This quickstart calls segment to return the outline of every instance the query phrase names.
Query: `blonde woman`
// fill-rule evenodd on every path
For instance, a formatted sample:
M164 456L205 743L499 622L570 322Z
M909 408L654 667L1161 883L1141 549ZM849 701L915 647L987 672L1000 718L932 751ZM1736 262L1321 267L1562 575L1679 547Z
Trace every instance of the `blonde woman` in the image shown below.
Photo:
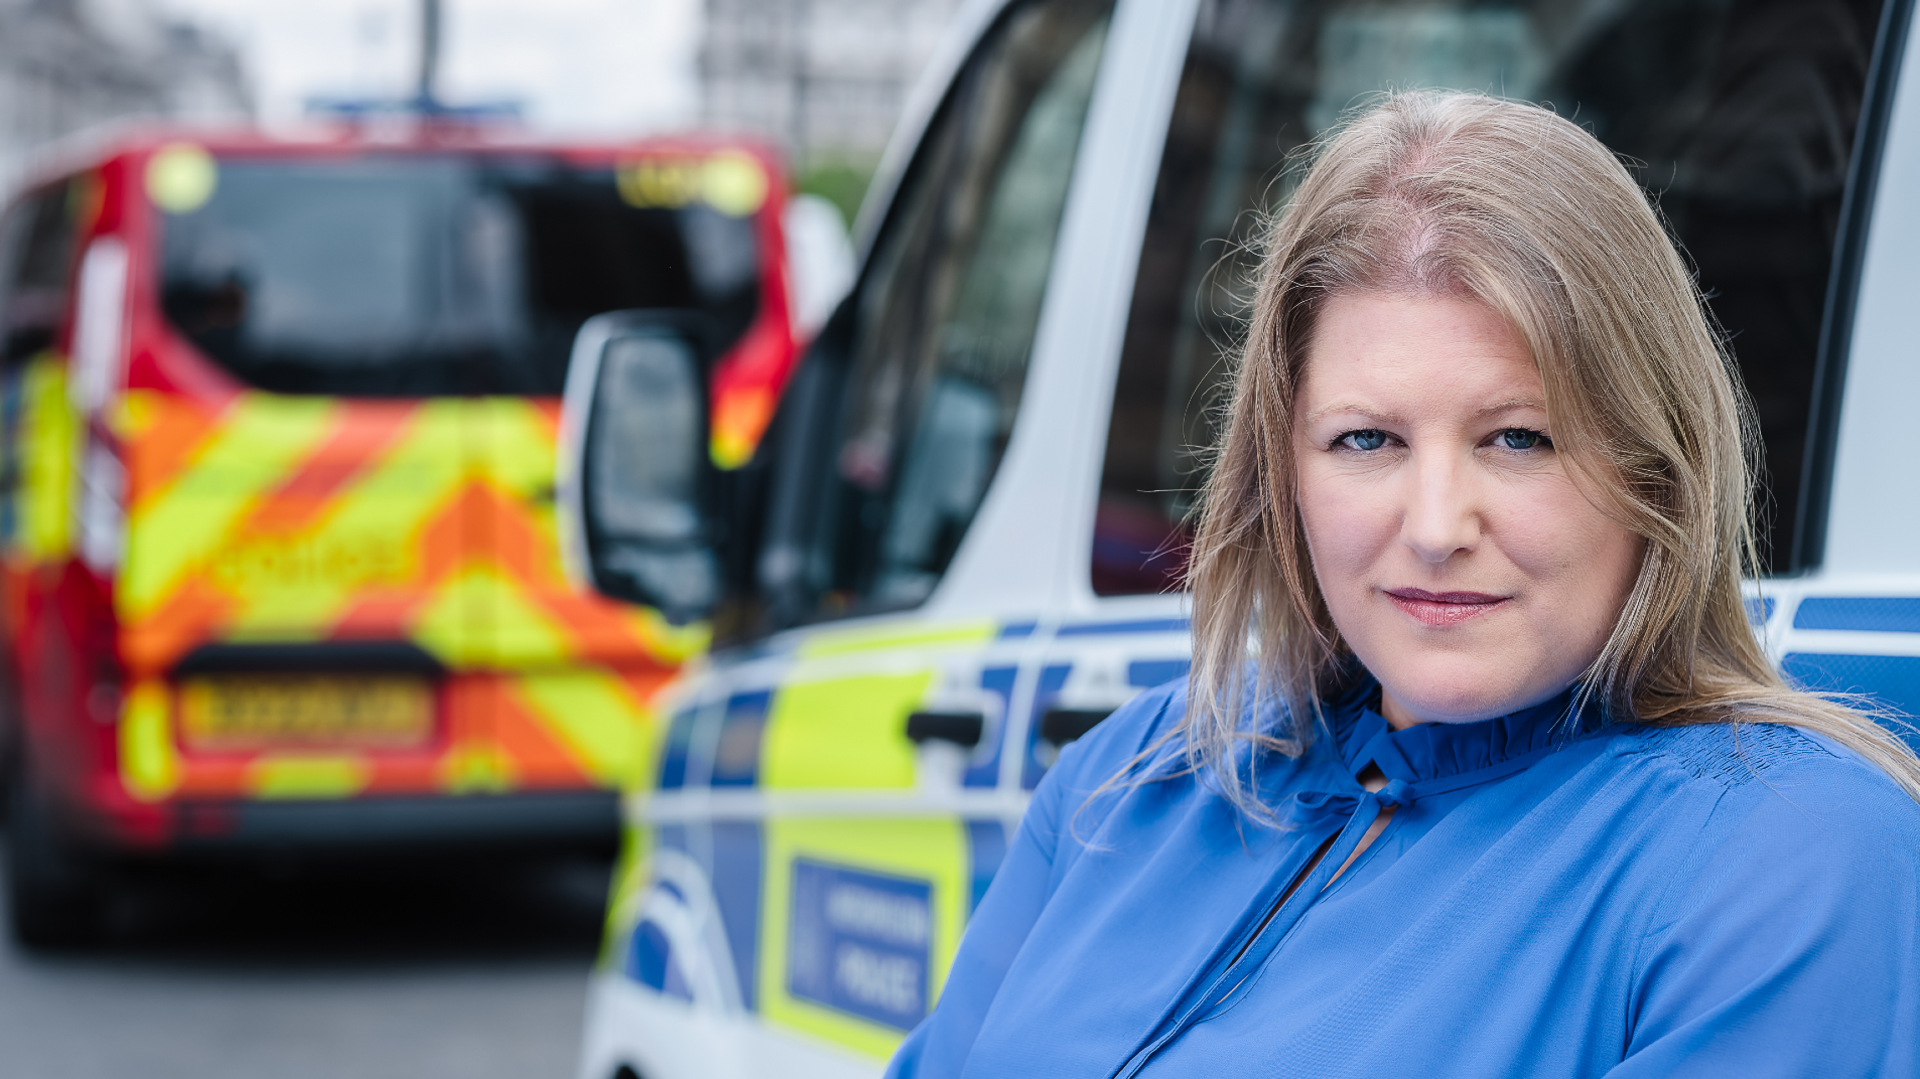
M1742 609L1741 571L1751 563L1745 405L1681 259L1630 175L1593 136L1547 110L1470 95L1419 93L1388 98L1328 141L1274 231L1193 558L1194 675L1136 700L1066 752L1037 792L1014 848L970 925L937 1007L892 1062L896 1076L1909 1076L1920 1063L1920 761L1869 717L1787 687L1766 662Z

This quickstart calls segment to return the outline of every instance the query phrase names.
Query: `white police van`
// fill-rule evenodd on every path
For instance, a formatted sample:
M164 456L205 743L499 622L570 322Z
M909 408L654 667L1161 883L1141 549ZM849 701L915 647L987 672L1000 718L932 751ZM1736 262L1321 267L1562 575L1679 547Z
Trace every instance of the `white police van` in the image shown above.
M1391 85L1481 89L1554 104L1633 160L1693 260L1759 409L1772 502L1763 511L1771 575L1755 588L1753 610L1788 673L1816 686L1864 690L1920 714L1920 482L1908 427L1920 396L1920 74L1902 80L1912 0L979 0L965 7L877 177L863 217L860 279L803 365L756 465L722 477L704 466L700 328L640 312L601 319L582 336L569 390L567 499L577 567L602 590L715 625L716 649L671 689L657 751L627 802L628 832L589 1008L581 1078L872 1074L933 1003L964 926L1052 754L1134 693L1184 672L1190 643L1180 580L1188 512L1244 304L1259 216L1285 199L1287 155L1368 92Z

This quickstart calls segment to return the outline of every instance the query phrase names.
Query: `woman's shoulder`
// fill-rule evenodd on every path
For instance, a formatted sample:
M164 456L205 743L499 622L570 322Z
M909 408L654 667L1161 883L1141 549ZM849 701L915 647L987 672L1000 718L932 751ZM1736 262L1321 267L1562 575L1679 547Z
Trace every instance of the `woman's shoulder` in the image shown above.
M1636 726L1624 729L1615 738L1616 757L1663 785L1710 799L1722 828L1764 831L1772 841L1789 845L1851 837L1905 848L1920 856L1920 807L1887 773L1847 746L1806 728L1776 723L1747 722L1694 724L1669 727Z
M1616 752L1624 756L1641 758L1651 767L1680 772L1700 783L1732 789L1783 767L1821 771L1836 764L1843 771L1853 767L1871 767L1848 750L1803 728L1773 723L1715 723L1668 726L1635 725L1622 728L1615 738Z

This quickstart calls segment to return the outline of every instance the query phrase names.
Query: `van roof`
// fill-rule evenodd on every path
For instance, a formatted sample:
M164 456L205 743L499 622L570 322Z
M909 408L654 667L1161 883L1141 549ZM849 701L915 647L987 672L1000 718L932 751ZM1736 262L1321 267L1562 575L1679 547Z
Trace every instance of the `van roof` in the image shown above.
M666 132L628 137L570 137L468 124L420 124L398 125L328 122L272 131L255 126L167 123L148 120L106 124L43 146L8 198L127 155L145 154L171 143L192 142L213 153L317 158L368 153L451 152L507 155L537 153L592 163L629 156L686 154L701 155L727 150L749 153L776 174L784 173L781 154L766 141L751 136L699 131Z

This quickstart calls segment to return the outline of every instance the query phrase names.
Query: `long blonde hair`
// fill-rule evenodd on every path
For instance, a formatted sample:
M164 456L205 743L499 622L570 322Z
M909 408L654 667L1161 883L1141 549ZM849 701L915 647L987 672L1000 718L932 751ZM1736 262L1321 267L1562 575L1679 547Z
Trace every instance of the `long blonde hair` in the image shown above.
M1581 682L1586 700L1612 718L1659 726L1738 722L1785 723L1817 731L1855 750L1920 800L1920 758L1867 714L1787 685L1768 662L1745 610L1741 575L1758 565L1751 525L1758 439L1749 403L1683 259L1627 169L1592 135L1547 109L1476 94L1419 92L1389 95L1327 138L1270 234L1222 440L1202 500L1189 574L1193 598L1194 660L1182 737L1189 767L1209 769L1228 797L1259 816L1240 746L1247 740L1299 754L1349 657L1317 584L1295 499L1293 405L1316 316L1329 296L1362 291L1468 297L1504 316L1528 342L1539 365L1557 443L1602 510L1645 540L1645 558L1616 626ZM1284 702L1288 726L1263 731L1247 721L1261 697Z

